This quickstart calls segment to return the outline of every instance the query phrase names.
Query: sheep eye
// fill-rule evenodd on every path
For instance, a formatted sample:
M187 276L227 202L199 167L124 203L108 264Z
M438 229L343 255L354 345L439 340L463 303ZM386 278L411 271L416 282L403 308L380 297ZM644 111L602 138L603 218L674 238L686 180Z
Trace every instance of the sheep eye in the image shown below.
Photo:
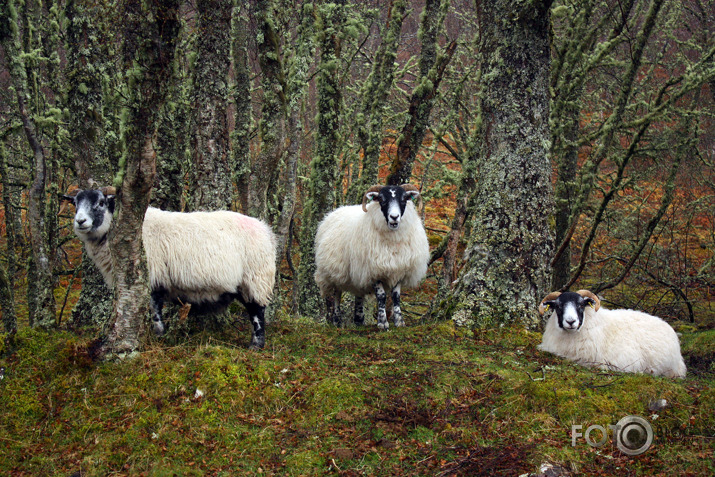
M105 202L103 199L99 201L98 205L99 207L103 207L105 206Z

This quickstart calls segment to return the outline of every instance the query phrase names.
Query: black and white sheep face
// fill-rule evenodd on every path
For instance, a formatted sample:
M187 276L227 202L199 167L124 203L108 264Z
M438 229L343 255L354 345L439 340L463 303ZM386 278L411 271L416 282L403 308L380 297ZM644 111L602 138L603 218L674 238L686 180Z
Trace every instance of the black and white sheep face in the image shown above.
M91 240L99 240L106 236L111 225L112 217L114 210L114 195L105 196L101 191L95 190L82 190L75 197L69 198L75 206L76 210L74 221L74 230L79 237Z
M411 190L407 191L399 186L386 186L377 191L368 191L365 196L369 200L379 202L383 216L384 216L389 229L394 231L398 229L408 201L409 200L419 196L419 192L415 190Z
M580 330L584 320L584 311L587 306L594 306L595 303L593 299L586 297L574 292L564 292L554 300L544 302L543 305L556 312L559 327L564 330L571 332Z

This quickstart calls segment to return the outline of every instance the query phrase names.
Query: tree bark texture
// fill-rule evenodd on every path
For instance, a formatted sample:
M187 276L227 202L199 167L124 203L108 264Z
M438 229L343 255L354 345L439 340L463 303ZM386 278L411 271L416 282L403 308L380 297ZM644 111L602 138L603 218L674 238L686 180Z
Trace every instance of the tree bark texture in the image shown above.
M106 13L100 7L81 0L71 0L64 9L67 20L67 75L69 87L67 93L70 141L79 187L83 189L110 185L114 169L109 161L103 141L104 133L102 74L105 68L103 61L107 57L100 25L102 15ZM95 330L104 328L112 314L112 297L98 269L89 257L83 256L80 266L82 271L82 287L79 298L72 312L71 326L75 328L90 327Z
M143 322L149 311L149 288L147 268L142 245L142 226L156 172L156 160L154 146L158 114L165 97L167 80L170 76L174 54L174 45L179 26L178 15L179 2L175 1L158 4L146 4L138 0L127 0L122 4L125 21L125 42L123 56L130 79L129 98L123 135L125 143L125 153L120 164L120 188L117 195L118 203L118 213L109 240L115 277L114 306L113 318L105 346L105 352L120 354L138 349L143 329Z
M248 3L236 1L233 10L231 42L232 46L231 52L235 83L233 89L233 101L235 106L234 127L230 137L231 144L232 164L234 172L234 180L237 186L239 202L241 206L241 210L247 213L248 209L248 194L251 165L250 145L251 123L251 76L248 63L249 58L248 51Z
M320 320L322 307L319 291L314 279L315 267L315 259L314 240L318 225L326 213L334 208L337 192L339 138L338 134L342 104L337 68L341 50L340 30L344 19L343 4L339 3L336 8L319 7L321 18L318 36L318 41L320 52L320 62L318 68L317 91L318 110L316 120L318 126L316 134L316 151L310 167L311 171L307 187L308 191L304 207L300 243L300 263L297 282L299 297L299 313Z
M248 215L264 219L269 217L268 205L271 201L268 197L268 192L276 190L275 185L277 181L279 166L284 149L285 135L285 106L286 102L285 83L279 37L276 31L273 16L273 2L269 0L257 0L255 14L259 30L258 57L262 75L262 87L263 93L262 114L258 126L260 142L260 151L250 173L248 196Z
M232 5L231 0L210 0L197 3L198 22L197 55L193 85L192 101L194 117L192 132L192 190L189 210L212 210L229 209L233 201L232 171L230 165L227 113L228 89L228 74L230 63L230 32Z
M30 325L48 328L55 325L54 279L52 273L52 264L46 213L46 190L48 174L47 159L44 148L39 137L33 116L28 110L29 91L27 71L27 66L18 27L18 9L21 5L11 1L0 3L0 16L5 17L0 27L0 37L7 59L12 83L14 87L21 124L32 154L33 181L29 192L27 217L29 224L31 250L32 254L29 266L28 307Z
M539 324L537 306L550 284L549 262L554 245L548 220L552 211L550 174L551 170L547 149L548 141L549 2L500 1L479 3L479 25L483 58L481 110L483 123L479 131L481 145L478 159L479 179L471 213L472 225L467 252L468 258L456 287L441 306L441 314L452 319L459 325L492 326L503 323L518 323L532 328Z

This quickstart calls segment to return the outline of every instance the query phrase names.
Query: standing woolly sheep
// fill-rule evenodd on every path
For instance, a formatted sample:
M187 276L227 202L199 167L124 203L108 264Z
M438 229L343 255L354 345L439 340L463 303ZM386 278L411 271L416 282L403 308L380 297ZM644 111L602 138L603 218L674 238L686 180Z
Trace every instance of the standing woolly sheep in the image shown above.
M162 319L162 309L165 299L190 303L206 308L224 308L237 299L245 306L253 325L252 347L261 348L265 345L265 331L264 312L271 298L275 279L276 243L271 228L259 220L229 211L180 213L163 211L149 206L146 212L142 228L142 242L145 249L150 283L153 327L157 335L163 334L165 329ZM112 263L107 236L110 229L115 205L112 187L103 190L79 190L76 195L64 197L75 205L74 230L85 246L87 252L101 272L108 286L113 287Z
M586 289L576 292L554 292L546 296L539 306L540 315L554 310L547 322L539 349L549 352L584 365L625 372L644 373L681 378L686 375L686 368L681 355L678 337L670 325L660 318L638 311L623 309L611 310L601 307L599 298Z
M392 290L394 326L404 326L400 304L401 287L409 288L417 286L426 274L429 257L429 247L423 224L411 199L419 199L419 208L423 207L419 191L412 185L397 186L372 186L364 195L362 205L343 206L331 212L319 224L315 240L315 279L328 307L328 320L340 326L340 300L342 292L346 291L355 295L354 323L360 325L364 323L363 300L367 294L374 292L377 298L378 312L377 320L379 329L389 328L386 315L386 287Z

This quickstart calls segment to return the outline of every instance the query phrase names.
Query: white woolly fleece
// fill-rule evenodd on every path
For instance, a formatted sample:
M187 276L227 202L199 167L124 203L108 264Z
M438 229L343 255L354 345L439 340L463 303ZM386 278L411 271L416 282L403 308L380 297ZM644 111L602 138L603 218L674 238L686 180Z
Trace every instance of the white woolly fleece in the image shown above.
M262 307L268 305L272 295L276 271L275 238L269 226L259 220L233 212L227 211L183 213L163 211L148 207L142 229L142 240L146 253L151 289L165 289L170 299L179 299L193 303L216 302L222 294L240 292L245 300L255 302ZM85 242L86 249L102 273L108 285L112 286L111 262L108 240L98 243L89 241Z
M584 323L579 331L566 331L558 327L557 313L553 312L545 327L542 342L538 348L584 365L625 372L654 374L674 378L683 378L686 374L686 367L681 355L678 337L672 327L660 318L638 311L625 309L609 310L602 307L596 312L588 306L584 311Z
M362 296L372 293L375 282L381 281L388 290L399 284L404 288L416 287L426 274L429 257L429 246L422 222L412 202L408 202L397 230L390 230L377 201L367 204L367 213L358 205L340 207L327 215L319 225L315 240L315 259L316 267L315 278L322 296L330 296L336 291L347 291L357 296Z

